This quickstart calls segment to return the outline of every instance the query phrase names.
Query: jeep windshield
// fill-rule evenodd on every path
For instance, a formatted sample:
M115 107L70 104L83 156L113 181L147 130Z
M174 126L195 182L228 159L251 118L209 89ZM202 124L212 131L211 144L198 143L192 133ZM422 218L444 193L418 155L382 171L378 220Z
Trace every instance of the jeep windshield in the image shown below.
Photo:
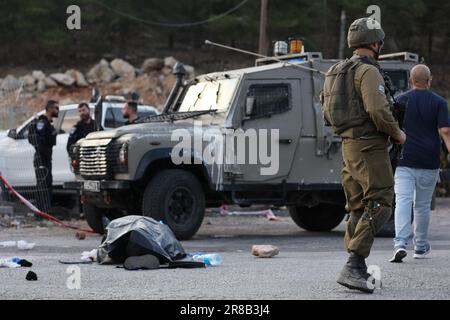
M201 80L190 85L186 88L181 96L179 107L175 110L177 111L144 118L138 121L140 123L154 122L183 120L200 116L205 114L221 112L222 113L226 112L230 106L238 85L239 77L231 78L230 77L218 79L207 76L204 76Z
M203 111L216 110L216 112L224 112L228 110L238 84L238 78L216 80L205 78L205 79L188 87L187 91L177 112L188 112Z

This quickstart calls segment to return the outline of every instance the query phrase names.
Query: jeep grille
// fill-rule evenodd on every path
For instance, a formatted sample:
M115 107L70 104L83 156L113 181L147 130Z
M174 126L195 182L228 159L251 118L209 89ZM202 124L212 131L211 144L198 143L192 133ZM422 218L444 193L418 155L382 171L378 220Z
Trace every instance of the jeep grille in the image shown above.
M121 144L115 143L111 143L107 145L97 146L81 146L79 153L80 165L80 174L86 179L106 179L111 178L113 173L126 172L126 168L119 164L118 157L121 146Z

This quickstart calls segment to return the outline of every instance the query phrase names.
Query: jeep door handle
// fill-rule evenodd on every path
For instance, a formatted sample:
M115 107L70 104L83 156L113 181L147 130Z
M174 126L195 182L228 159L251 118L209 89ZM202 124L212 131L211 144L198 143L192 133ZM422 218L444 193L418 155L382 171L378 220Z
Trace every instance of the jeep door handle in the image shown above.
M292 144L293 140L291 139L279 139L279 144Z

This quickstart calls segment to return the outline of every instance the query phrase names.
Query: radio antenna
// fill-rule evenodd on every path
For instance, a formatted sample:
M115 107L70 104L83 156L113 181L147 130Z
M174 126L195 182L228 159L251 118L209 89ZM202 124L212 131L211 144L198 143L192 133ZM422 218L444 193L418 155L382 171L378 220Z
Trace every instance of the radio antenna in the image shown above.
M290 65L295 67L310 71L324 75L326 74L326 73L317 69L312 68L301 65L287 61L284 61L275 57L270 57L260 54L245 50L236 48L229 46L217 43L207 40L205 40L205 44L214 46L246 54L275 61Z

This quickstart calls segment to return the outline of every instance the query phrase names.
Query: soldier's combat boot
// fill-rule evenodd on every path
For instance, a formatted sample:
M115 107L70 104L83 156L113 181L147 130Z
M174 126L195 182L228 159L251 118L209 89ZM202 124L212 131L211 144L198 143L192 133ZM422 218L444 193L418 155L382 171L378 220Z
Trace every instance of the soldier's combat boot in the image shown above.
M349 258L347 262L343 268L338 278L337 282L341 285L346 287L350 289L357 290L367 293L373 293L374 291L373 286L369 287L368 283L368 279L370 276L367 272L367 268L364 257L358 255L352 252L351 251Z
M359 263L360 263L360 268L363 270L365 279L367 280L375 286L379 286L379 288L382 288L382 283L381 279L375 279L374 277L369 280L370 277L372 277L372 274L368 273L368 268L366 264L365 259L362 258Z

